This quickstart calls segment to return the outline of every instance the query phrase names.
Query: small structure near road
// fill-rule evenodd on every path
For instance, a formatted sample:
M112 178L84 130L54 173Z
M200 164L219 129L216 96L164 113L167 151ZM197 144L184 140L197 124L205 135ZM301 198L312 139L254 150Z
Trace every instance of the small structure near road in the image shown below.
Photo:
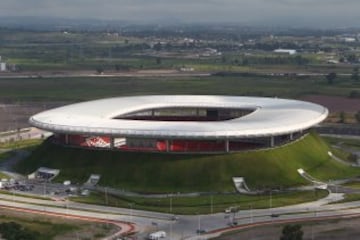
M53 169L45 167L39 167L35 172L28 175L28 179L33 179L45 181L49 182L57 176L60 172L60 170L58 169Z
M274 52L275 53L287 54L292 55L296 54L298 52L294 49L275 49Z
M153 240L157 240L161 238L165 238L166 236L166 232L164 231L158 231L156 232L150 233L148 237L148 239Z
M101 177L101 175L95 174L91 174L89 178L84 184L86 186L96 186L98 183Z
M244 177L233 177L232 180L236 189L239 192L237 193L252 195L258 194L263 192L260 191L251 191L247 185L245 181Z
M245 184L245 179L242 177L233 177L232 179L236 189L239 193L249 193L250 191L246 183Z
M300 169L297 170L300 175L305 179L311 182L315 185L315 188L320 189L324 189L324 190L328 188L328 185L326 183L322 182L321 181L316 179L304 171L304 170L300 168Z

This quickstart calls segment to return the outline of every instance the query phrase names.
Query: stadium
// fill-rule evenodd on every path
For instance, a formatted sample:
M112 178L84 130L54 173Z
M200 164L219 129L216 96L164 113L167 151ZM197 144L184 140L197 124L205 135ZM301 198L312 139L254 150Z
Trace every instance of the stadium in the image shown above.
M313 126L323 121L328 116L328 110L323 106L303 101L273 98L226 96L176 95L155 95L153 96L137 96L102 99L74 104L42 112L31 117L29 121L32 126L55 133L51 140L58 144L75 147L92 148L138 152L189 153L225 153L257 149L271 148L285 144L300 138Z

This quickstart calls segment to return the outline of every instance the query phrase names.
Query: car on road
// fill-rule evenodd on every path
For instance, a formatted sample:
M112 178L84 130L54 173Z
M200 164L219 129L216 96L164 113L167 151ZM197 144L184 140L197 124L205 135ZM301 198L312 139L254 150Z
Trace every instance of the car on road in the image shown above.
M207 232L207 230L205 229L197 229L196 232L198 234L203 234Z

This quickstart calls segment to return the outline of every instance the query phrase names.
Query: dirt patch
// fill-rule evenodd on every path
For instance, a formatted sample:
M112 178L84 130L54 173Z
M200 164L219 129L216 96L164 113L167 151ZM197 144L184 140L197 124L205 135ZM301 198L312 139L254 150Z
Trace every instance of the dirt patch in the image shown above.
M330 112L356 112L360 111L360 99L355 99L344 97L334 96L314 95L306 95L308 96L301 97L300 100L308 101L322 105L328 108Z
M6 131L15 130L19 128L29 127L28 121L29 117L35 114L45 110L57 107L64 105L69 103L59 102L23 102L21 103L0 103L0 132Z

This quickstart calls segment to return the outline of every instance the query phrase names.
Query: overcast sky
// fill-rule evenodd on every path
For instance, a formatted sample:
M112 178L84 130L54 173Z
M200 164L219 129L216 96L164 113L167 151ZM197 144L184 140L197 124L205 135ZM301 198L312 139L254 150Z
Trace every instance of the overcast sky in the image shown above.
M165 20L188 22L236 22L246 24L285 25L290 25L294 24L308 26L345 27L360 26L360 0L0 0L0 16L28 16L74 18L88 18L112 20L126 20L139 22L158 21L167 21Z

